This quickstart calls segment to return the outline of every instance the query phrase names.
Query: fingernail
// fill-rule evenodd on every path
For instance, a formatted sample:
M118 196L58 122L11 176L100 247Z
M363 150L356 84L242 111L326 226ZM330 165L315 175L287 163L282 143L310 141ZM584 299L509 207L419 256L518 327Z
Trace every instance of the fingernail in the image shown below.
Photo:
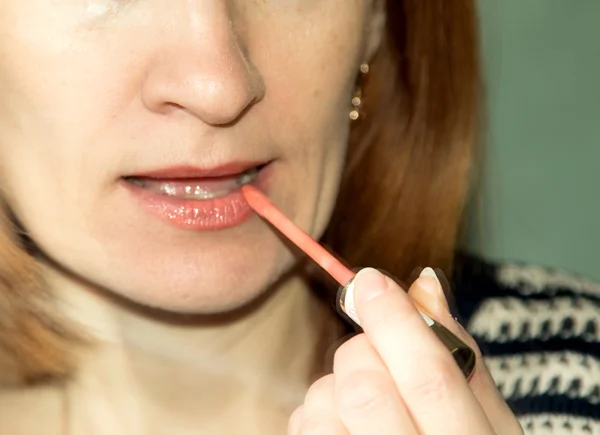
M342 288L338 296L340 307L347 316L358 325L362 326L356 310L356 305L358 302L363 303L373 299L386 291L388 285L387 280L383 274L376 270L371 268L364 268L359 271L351 282L347 286Z
M432 268L427 267L421 272L418 285L424 290L432 297L435 298L435 303L439 304L447 310L449 310L449 306L440 281L435 272Z
M357 273L355 280L355 301L359 303L365 303L383 294L387 289L388 284L384 275L375 269L371 268L364 268Z

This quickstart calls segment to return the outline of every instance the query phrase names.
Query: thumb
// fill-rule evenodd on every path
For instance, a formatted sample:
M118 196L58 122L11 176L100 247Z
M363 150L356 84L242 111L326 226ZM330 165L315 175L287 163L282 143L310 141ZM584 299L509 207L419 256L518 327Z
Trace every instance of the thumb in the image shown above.
M436 320L441 321L443 317L450 315L450 309L444 289L435 271L431 267L423 269L418 278L409 289L408 294L416 305L424 310L428 314L430 314L436 318Z

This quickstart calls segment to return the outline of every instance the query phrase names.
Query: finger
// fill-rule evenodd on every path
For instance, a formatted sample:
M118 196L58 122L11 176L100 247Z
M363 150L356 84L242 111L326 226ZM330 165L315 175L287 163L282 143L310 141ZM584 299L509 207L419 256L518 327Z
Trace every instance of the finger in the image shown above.
M336 414L334 376L332 373L319 379L312 384L306 394L304 404L305 413L325 413Z
M516 422L511 411L497 388L495 383L485 364L480 350L476 342L468 333L452 316L449 310L442 284L436 274L441 274L441 271L437 271L429 278L423 277L415 281L409 290L408 295L421 310L444 326L474 350L476 355L476 364L473 376L470 381L470 386L492 425L499 435L520 433L515 428ZM434 271L430 269L425 275L430 274ZM515 421L511 426L510 421Z
M367 268L360 271L355 278L355 304L357 313L366 335L386 365L394 380L402 398L420 431L425 434L434 433L460 433L466 435L480 435L494 433L485 414L451 355L426 324L406 293L390 279L374 269Z
M340 435L349 435L342 422L338 416L335 404L334 381L334 376L331 374L321 378L311 385L305 397L305 401L302 407L302 414L297 435L319 435L323 434Z
M417 435L417 431L412 421L409 413L401 399L393 380L385 365L364 334L360 334L354 337L338 349L334 358L334 367L336 402L340 418L352 435L395 435L400 433L404 435Z
M287 435L299 435L300 433L301 426L304 416L304 406L302 405L296 408L290 417L288 423L288 428Z
M314 413L314 414L305 415L302 421L298 435L351 435L346 429L343 424L335 414Z

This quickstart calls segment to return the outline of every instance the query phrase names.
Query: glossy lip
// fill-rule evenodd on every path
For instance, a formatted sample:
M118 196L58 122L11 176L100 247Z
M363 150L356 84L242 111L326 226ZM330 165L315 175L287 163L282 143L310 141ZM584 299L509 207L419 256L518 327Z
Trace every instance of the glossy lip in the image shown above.
M212 199L200 200L174 198L145 189L127 181L127 177L123 177L120 181L121 186L127 190L142 208L154 216L176 227L185 229L211 231L224 229L240 225L255 214L242 194L239 188L226 195ZM190 166L178 166L132 175L128 177L143 177L168 180L199 178L210 178L240 174L253 167L260 166L261 168L257 176L250 184L264 191L271 172L271 163L234 162L221 166L207 169Z

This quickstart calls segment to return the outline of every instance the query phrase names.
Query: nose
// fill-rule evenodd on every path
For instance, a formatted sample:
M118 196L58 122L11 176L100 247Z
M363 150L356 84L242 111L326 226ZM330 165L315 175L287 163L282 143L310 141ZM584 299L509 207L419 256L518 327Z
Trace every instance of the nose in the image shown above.
M230 15L224 2L210 2L176 2L177 5L186 5L178 14L177 25L171 24L165 38L161 43L145 77L142 87L142 102L149 110L163 114L179 110L186 110L210 125L223 125L234 122L252 105L263 98L265 90L261 75L245 53L239 37L235 32Z

